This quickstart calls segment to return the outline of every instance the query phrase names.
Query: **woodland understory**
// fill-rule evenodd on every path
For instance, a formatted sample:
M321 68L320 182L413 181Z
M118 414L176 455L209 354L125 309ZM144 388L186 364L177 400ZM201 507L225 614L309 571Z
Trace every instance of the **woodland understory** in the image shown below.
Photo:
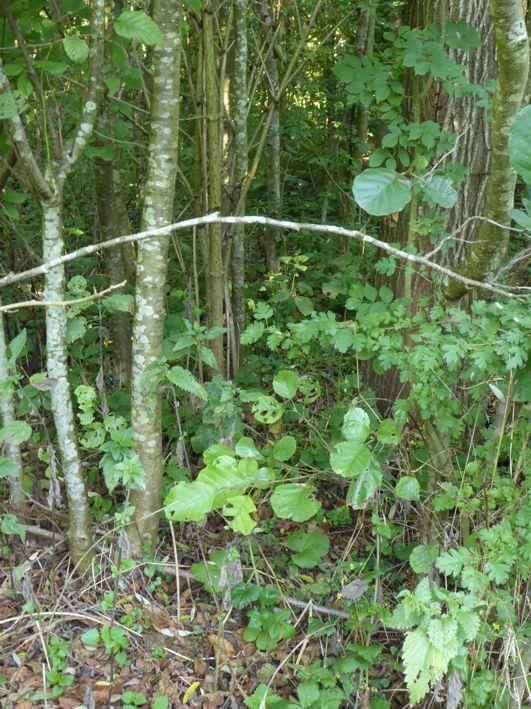
M531 707L531 639L529 575L531 557L530 432L531 83L530 64L531 3L521 0L0 0L0 706L12 709L227 707L306 709L429 707Z

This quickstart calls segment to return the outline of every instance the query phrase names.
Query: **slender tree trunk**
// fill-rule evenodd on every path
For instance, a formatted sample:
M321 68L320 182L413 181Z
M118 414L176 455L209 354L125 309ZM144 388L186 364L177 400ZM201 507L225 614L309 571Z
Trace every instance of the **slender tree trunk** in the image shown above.
M0 392L0 410L2 426L8 426L16 420L12 388L6 384L10 379L8 364L7 348L3 315L0 310L0 383L6 385L6 389ZM23 515L26 507L26 499L23 487L23 464L21 450L19 444L9 438L6 443L6 451L7 457L13 467L13 473L9 480L10 484L10 501L14 510Z
M483 221L478 231L478 235L465 262L458 270L468 277L482 281L492 267L497 256L506 251L509 235L510 215L514 202L514 193L517 175L510 165L508 144L510 129L519 110L526 90L529 68L529 44L522 0L491 0L491 10L495 29L498 64L497 84L493 104L491 138L491 170L488 182L485 216L502 226ZM467 291L463 284L454 280L448 283L445 290L447 297L452 300L460 298Z
M113 160L104 160L96 157L94 164L96 200L99 228L102 241L129 233L129 222L120 182L120 170ZM110 318L111 332L116 365L121 382L129 381L131 369L131 323L129 313L120 311L111 312ZM127 272L124 254L121 248L106 249L104 257L110 285L120 284L127 279ZM118 289L114 292L120 294L124 289Z
M46 313L47 371L49 379L55 382L51 392L51 400L69 508L69 527L68 531L71 555L74 563L79 564L82 569L87 567L91 560L91 524L86 485L77 443L74 414L68 377L68 361L66 339L67 315L64 307L47 307ZM55 200L42 204L43 222L43 261L49 261L62 255L64 245L62 219L62 190L58 187ZM60 301L65 299L65 267L61 265L48 272L45 277L44 299L50 301Z
M162 348L168 237L138 243L136 287L136 309L133 327L132 400L132 421L136 448L144 473L145 489L131 491L130 500L135 509L133 523L127 530L131 554L138 558L147 547L153 549L156 542L159 515L162 499L162 479L163 471L161 405L160 394L145 387L143 377L148 368L160 358ZM178 154L181 35L181 0L155 0L153 4L153 17L161 29L164 39L153 51L153 77L148 170L144 193L144 204L141 230L159 227L172 222Z
M260 7L266 35L271 38L272 44L268 48L266 59L266 80L273 103L272 113L267 140L268 156L267 182L268 204L268 215L274 218L280 218L281 210L280 165L281 152L280 135L280 106L279 91L280 85L277 53L279 45L278 38L278 24L280 20L280 8L277 0L262 0ZM266 267L268 271L273 272L277 271L279 266L277 252L278 230L271 229L266 232L264 239L264 244Z
M208 212L221 211L221 163L219 125L219 111L220 103L215 49L214 26L214 3L210 0L204 0L202 12L202 37L203 75L205 98L206 132L206 183L205 187ZM222 228L220 224L213 224L208 226L208 255L206 267L206 279L207 323L209 328L223 327L224 319L225 278L223 264ZM219 334L209 342L217 362L220 373L224 371L223 335Z
M248 57L247 34L247 0L234 0L234 27L235 39L233 84L234 118L234 184L237 197L241 189L248 170L248 151L247 128L248 99L247 92L247 65ZM240 359L240 337L245 325L245 310L244 295L245 273L245 225L235 225L232 238L232 308L235 331L235 342L236 350L233 354L233 372L237 371ZM245 212L245 199L241 201L236 198L237 207L236 214L242 216Z

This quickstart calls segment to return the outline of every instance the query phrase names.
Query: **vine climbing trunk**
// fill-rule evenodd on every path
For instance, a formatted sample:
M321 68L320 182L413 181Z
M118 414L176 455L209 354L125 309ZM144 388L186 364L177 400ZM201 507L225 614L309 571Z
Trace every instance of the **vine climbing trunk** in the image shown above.
M161 399L158 392L146 386L144 379L145 373L161 357L165 303L165 286L167 266L168 236L138 243L135 314L133 328L131 391L133 432L136 449L144 474L144 489L131 491L130 501L134 509L133 522L127 529L131 556L140 557L144 551L155 546L162 496L163 457L162 448ZM141 229L146 230L163 226L172 222L178 155L182 0L154 0L153 5L153 17L163 33L163 42L155 46L153 52L153 83L151 95L151 115L148 164Z
M495 30L498 65L496 89L493 101L491 137L491 168L488 181L485 216L491 221L482 223L468 256L459 271L468 277L482 281L493 267L496 257L506 250L509 236L510 214L514 204L514 194L516 183L516 173L511 167L509 153L509 133L526 91L529 69L529 43L522 0L491 0L491 11ZM445 294L452 301L466 294L466 289L461 282L452 280L446 285Z

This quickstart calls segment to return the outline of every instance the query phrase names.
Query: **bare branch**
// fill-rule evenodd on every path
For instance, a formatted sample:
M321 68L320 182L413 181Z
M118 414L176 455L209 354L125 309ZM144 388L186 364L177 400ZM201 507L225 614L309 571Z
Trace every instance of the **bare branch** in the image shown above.
M461 275L422 256L406 252L396 248L385 242L359 231L336 226L311 223L301 223L274 219L263 216L220 216L218 212L203 216L186 220L155 229L119 237L103 242L86 246L52 260L39 266L17 274L10 274L0 279L0 288L41 275L60 265L121 244L130 243L168 235L174 232L212 223L227 224L259 224L297 232L305 231L342 236L370 244L400 259L429 268L438 272L449 278L454 278L461 281L470 288L476 288L491 292L497 295L522 301L523 297L504 287L474 280Z
M29 307L67 307L93 301L103 297L113 291L124 287L127 282L125 279L123 282L112 285L102 291L80 298L63 301L55 301L35 300L23 301L2 306L0 306L0 312L7 312Z

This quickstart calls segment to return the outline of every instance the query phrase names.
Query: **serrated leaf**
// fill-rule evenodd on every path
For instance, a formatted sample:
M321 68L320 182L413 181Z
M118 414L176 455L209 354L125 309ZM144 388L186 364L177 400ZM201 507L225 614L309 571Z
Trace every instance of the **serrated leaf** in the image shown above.
M20 356L23 350L26 343L27 337L27 333L25 328L9 343L9 367L13 367Z
M292 557L293 562L298 566L302 568L311 568L317 565L328 552L329 548L329 539L327 535L319 532L305 532L301 530L289 536L286 541L286 546L292 551L296 552Z
M438 557L439 553L439 548L436 544L420 545L414 548L411 553L409 561L411 567L415 573L422 574L427 574L429 571L432 565Z
M77 36L66 36L63 40L63 47L68 57L75 63L82 63L89 57L89 47L85 40Z
M17 445L19 445L29 440L32 434L32 429L30 425L23 421L13 421L0 429L0 444L8 440Z
M350 407L346 413L343 420L342 433L345 439L363 443L367 438L370 432L370 420L368 415L364 410L359 407Z
M254 322L247 326L241 335L240 339L241 345L247 345L252 344L260 339L263 335L265 331L265 326L263 322Z
M298 386L298 378L296 373L290 370L282 370L275 375L272 385L275 392L276 393L283 398L290 399L294 397L297 392Z
M89 629L82 634L80 638L83 644L89 647L95 647L99 644L100 640L100 634L98 629L94 627Z
M306 521L315 515L321 507L321 503L313 498L314 488L310 486L293 483L288 483L277 486L271 497L271 504L274 511L277 516L283 519L292 519L297 522L302 522Z
M416 478L405 476L398 480L395 489L397 496L404 500L415 501L420 499L420 485Z
M458 549L452 549L443 554L436 560L435 565L437 569L446 575L458 576L463 567L464 560Z
M149 45L163 44L163 36L161 30L151 17L142 11L136 11L124 10L114 25L117 34L128 39L134 39L142 44Z
M167 377L169 381L179 388L204 400L207 400L207 394L204 388L187 369L176 365L168 370Z
M273 449L273 455L275 459L281 462L284 462L288 460L295 454L297 447L297 441L292 435L286 435L275 442Z
M369 449L361 442L355 440L351 440L337 444L330 456L330 464L335 473L348 478L361 475L367 468L370 462L371 454Z
M240 582L231 588L231 600L234 607L240 610L250 605L259 598L260 592L260 588L255 584Z
M392 170L377 168L368 168L355 178L353 185L353 192L356 203L369 214L376 216L388 215L402 210L411 200L411 189L408 181Z

